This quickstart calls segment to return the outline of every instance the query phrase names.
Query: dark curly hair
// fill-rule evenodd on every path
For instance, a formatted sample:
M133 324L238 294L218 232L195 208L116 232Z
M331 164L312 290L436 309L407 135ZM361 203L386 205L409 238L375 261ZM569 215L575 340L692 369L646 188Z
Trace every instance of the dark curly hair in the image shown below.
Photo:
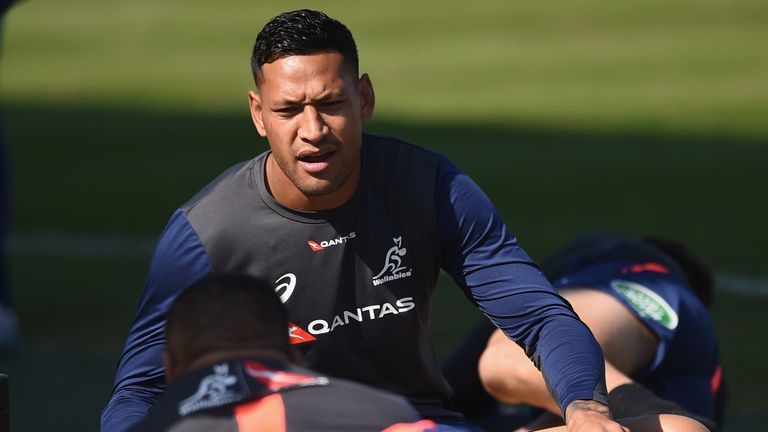
M307 9L302 9L280 14L269 21L260 32L257 37L252 51L251 64L254 80L257 86L262 78L262 66L282 58L295 55L307 55L325 52L337 52L343 55L345 62L356 76L359 72L357 48L352 34L345 25L321 12Z
M197 281L179 295L171 307L167 317L165 336L169 354L174 364L185 367L201 356L223 350L250 349L272 349L288 353L289 347L287 330L288 322L287 313L271 284L246 275L232 274L211 274Z

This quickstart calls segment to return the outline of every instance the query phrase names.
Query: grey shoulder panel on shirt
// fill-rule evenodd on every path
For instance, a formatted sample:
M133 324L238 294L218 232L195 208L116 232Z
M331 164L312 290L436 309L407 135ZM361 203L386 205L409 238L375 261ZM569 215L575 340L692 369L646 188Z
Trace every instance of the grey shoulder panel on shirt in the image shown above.
M229 168L223 172L180 207L185 213L189 214L199 203L203 202L210 196L220 189L228 187L234 181L240 179L255 163L260 156L255 159L241 162Z

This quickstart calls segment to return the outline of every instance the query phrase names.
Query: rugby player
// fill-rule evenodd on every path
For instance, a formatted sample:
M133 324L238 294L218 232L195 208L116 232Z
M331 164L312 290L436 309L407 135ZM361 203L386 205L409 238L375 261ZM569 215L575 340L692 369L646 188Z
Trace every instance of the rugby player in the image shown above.
M712 430L722 425L726 394L716 337L708 309L712 299L713 279L707 266L679 243L651 237L640 239L614 234L591 234L578 239L543 264L545 273L593 332L605 353L609 405L616 418L656 414L678 414L694 418ZM522 361L525 357L523 350L498 331L494 331L479 362L479 373L485 387L496 399L510 403L527 403L559 414L557 407L548 392L542 374L531 365Z
M286 311L270 284L242 275L208 275L179 295L168 313L165 336L167 349L164 360L169 388L145 418L133 428L136 432L205 430L210 432L221 431L361 431L418 432L434 430L434 423L420 418L415 410L404 398L355 383L327 377L294 365L288 339Z
M157 245L142 298L118 368L112 396L102 416L103 431L120 431L141 419L165 388L161 358L164 346L163 329L168 308L181 289L210 272L246 273L273 282L289 312L291 341L304 353L307 366L321 373L361 382L406 396L425 418L464 428L471 427L463 417L445 407L452 391L442 374L428 334L431 295L441 268L446 270L469 297L507 336L521 344L545 375L571 432L624 430L610 419L604 380L604 359L594 337L519 245L491 203L474 182L445 157L391 137L363 134L362 125L374 115L375 95L370 76L359 73L357 48L350 32L343 24L318 11L300 10L279 15L267 23L257 37L252 54L252 70L257 89L248 93L252 118L258 134L267 139L271 150L227 170L173 214Z

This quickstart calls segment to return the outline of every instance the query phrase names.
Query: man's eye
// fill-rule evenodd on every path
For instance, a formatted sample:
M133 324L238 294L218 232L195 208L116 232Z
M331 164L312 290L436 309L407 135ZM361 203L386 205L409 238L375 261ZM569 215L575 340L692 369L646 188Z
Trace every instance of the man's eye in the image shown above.
M338 107L343 103L343 101L337 100L335 101L328 101L321 103L321 107L326 109L330 109Z
M298 113L301 109L298 107L282 107L274 110L277 113L283 115L294 115Z

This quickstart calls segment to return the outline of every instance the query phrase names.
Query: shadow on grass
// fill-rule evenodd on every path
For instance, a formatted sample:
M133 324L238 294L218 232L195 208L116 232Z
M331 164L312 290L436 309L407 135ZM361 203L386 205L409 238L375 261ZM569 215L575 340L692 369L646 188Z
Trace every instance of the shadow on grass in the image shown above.
M592 228L667 234L688 242L727 271L765 274L762 265L768 257L761 246L768 241L768 231L761 228L768 215L768 203L762 198L767 181L768 140L725 137L663 136L636 130L619 133L588 132L498 124L416 123L382 118L368 125L368 131L397 135L448 155L482 186L534 256L551 250L572 235ZM152 112L70 106L54 107L10 105L5 110L13 155L14 232L121 233L152 235L160 231L171 212L226 167L266 150L266 142L256 135L246 111L239 115Z
M595 229L668 235L689 243L724 272L765 275L768 204L763 197L767 182L768 142L764 139L658 135L641 131L605 133L505 124L411 122L382 118L368 125L367 131L395 135L448 155L481 185L532 255L540 258L574 235ZM4 109L12 153L13 231L20 233L65 233L81 235L156 236L173 210L225 168L268 148L254 131L248 115L155 112L61 106L10 105ZM67 409L78 411L69 424L61 423L57 430L91 430L96 424L99 411L108 394L116 355L130 323L146 268L146 259L93 258L14 256L12 266L27 348L19 359L0 365L18 377L14 381L14 430L50 430L44 419L22 420L63 397ZM459 336L455 310L467 321L475 318L458 290L436 296L435 334L442 351ZM726 350L739 350L739 328L725 324ZM45 391L46 374L68 375L68 383ZM58 410L45 413L53 419L62 415ZM78 396L79 389L100 394ZM720 321L727 321L729 312L717 315ZM35 391L52 396L38 400ZM745 371L739 381L750 382ZM85 355L91 347L102 351Z

